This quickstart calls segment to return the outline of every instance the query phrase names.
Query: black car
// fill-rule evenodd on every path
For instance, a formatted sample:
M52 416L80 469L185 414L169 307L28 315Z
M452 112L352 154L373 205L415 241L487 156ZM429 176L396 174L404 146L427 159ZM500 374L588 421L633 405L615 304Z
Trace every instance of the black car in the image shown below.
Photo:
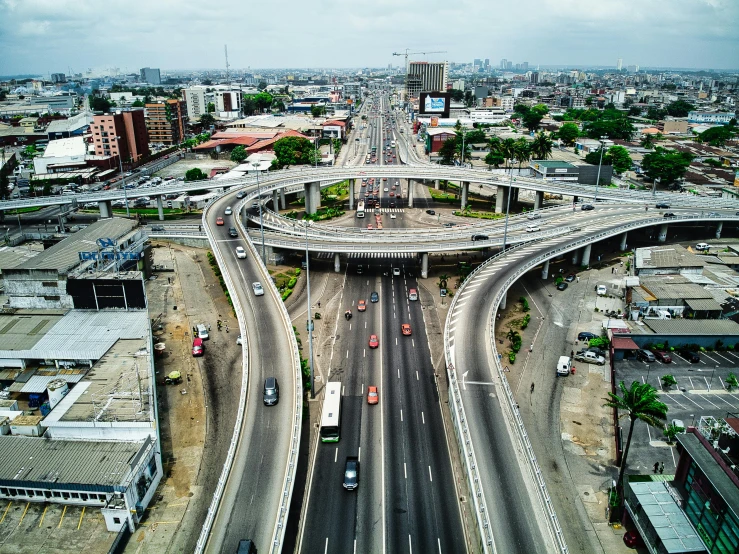
M228 231L229 236L234 238L238 237L238 233L236 228L232 227L230 227Z
M165 230L164 226L160 225L153 225L152 224L151 229L153 232L164 232Z
M426 213L430 215L435 215L435 211L431 209L428 209L427 211L426 209Z
M472 235L472 241L482 241L489 240L489 238L487 235L481 234L474 234L476 235Z
M585 340L589 340L597 337L598 336L593 333L589 332L580 332L578 335L577 339L578 341Z
M278 404L279 399L279 388L278 383L276 378L272 377L265 378L263 393L263 401L265 405L269 406Z
M373 291L370 296L370 300L372 303L376 303L379 302L379 295L377 292Z
M665 218L672 218L676 217L675 213L671 212L667 212L662 216Z
M576 279L576 275L571 273L572 274L568 274L565 278L565 281L569 283L574 281Z
M357 457L347 457L346 459L343 483L344 488L348 490L353 490L358 487L360 463Z
M700 359L699 355L691 350L686 349L682 349L678 351L679 355L690 363L699 363Z
M657 209L669 209L670 207L670 205L666 203L662 202L661 203L657 203L656 206Z
M556 286L557 290L563 291L567 289L568 287L568 283L564 281L562 281Z
M583 204L581 207L581 211L589 211L594 209L594 206L590 204Z

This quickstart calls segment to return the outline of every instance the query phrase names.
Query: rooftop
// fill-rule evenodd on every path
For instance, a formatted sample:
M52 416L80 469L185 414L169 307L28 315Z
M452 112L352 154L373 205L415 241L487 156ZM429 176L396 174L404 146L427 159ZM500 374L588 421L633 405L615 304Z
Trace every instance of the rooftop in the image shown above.
M676 269L689 267L696 268L701 268L706 265L700 258L679 245L671 246L659 246L647 248L640 248L636 250L635 263L637 270L649 268L650 269L665 269L672 268Z
M574 165L565 161L555 160L531 160L529 165L536 165L548 168L575 168Z
M664 320L650 319L645 319L643 322L645 326L650 328L653 332L657 334L699 336L727 335L739 337L739 323L726 319L713 319L703 320L681 319Z
M76 137L65 138L49 141L42 157L46 158L55 157L63 157L84 156L87 152L87 145L84 138L81 136L74 136Z

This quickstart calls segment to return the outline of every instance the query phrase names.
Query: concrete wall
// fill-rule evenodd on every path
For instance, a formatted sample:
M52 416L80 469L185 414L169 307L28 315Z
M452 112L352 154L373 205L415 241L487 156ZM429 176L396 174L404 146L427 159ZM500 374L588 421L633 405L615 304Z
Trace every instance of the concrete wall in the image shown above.
M650 344L663 343L667 340L670 347L676 347L688 344L697 344L706 348L715 346L717 340L721 340L725 346L730 345L734 345L739 343L739 335L703 335L699 336L693 335L662 335L654 334L644 335L640 334L638 335L622 335L631 338L641 349Z
M73 308L73 299L66 293L67 277L60 276L57 270L19 270L9 269L3 272L3 283L10 307L17 308L51 309L64 308Z
M578 165L579 170L578 183L595 185L598 175L598 165L584 164L582 165ZM600 179L601 183L610 183L613 174L613 170L612 166L602 165L600 173Z

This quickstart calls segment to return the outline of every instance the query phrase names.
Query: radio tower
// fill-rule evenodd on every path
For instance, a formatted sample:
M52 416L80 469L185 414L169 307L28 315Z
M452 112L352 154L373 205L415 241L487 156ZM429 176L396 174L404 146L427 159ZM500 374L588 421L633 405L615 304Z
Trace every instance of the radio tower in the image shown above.
M228 56L227 45L224 45L225 58L226 68L226 78L229 85L230 86L229 64L228 60Z

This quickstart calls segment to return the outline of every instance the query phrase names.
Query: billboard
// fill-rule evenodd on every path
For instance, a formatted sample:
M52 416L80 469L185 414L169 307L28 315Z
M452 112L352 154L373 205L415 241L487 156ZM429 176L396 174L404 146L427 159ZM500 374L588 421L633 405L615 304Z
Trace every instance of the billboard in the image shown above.
M447 92L421 92L419 100L419 110L420 114L429 115L435 115L444 118L448 118L450 109L451 93Z

